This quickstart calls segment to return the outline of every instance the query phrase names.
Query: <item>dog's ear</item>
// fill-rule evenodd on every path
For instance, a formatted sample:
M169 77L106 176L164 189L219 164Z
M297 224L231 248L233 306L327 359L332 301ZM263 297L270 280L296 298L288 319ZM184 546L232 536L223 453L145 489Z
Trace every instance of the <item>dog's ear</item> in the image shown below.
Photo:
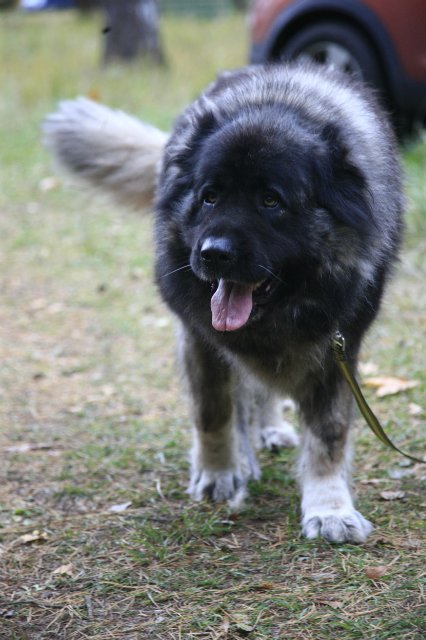
M161 208L161 203L184 198L205 180L206 171L202 164L211 163L211 157L214 147L209 147L211 137L219 128L218 120L214 112L208 109L194 117L193 111L191 107L176 121L171 141L164 154L158 192L160 196L158 202Z
M361 232L369 230L374 222L372 207L372 197L368 189L367 182L362 170L353 163L346 147L340 138L337 128L333 125L327 125L322 132L322 139L326 146L326 157L323 156L316 161L317 189L320 199L320 205L327 209L339 221Z

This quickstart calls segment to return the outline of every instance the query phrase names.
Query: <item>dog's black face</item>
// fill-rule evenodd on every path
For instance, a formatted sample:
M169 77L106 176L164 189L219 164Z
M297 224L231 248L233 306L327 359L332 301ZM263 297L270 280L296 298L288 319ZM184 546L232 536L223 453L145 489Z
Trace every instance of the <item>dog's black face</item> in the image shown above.
M198 168L194 189L195 201L189 220L187 235L191 249L190 262L194 274L203 281L208 281L214 294L211 300L212 324L217 331L232 331L240 329L260 316L265 307L289 292L290 272L294 275L298 272L297 265L304 246L309 244L300 217L300 210L309 208L308 165L304 165L304 175L297 176L290 148L280 148L279 141L270 139L264 147L258 131L232 136L232 131L223 131L212 136L206 143ZM305 268L312 268L318 259L312 253L304 259Z
M297 309L299 327L303 325L302 310L310 314L309 327L311 332L330 318L330 308L340 307L349 290L356 290L357 262L362 252L362 237L374 230L363 176L347 161L345 151L329 128L319 132L305 119L301 123L296 115L278 113L271 107L264 107L218 128L210 126L200 137L197 145L182 157L183 178L176 182L176 190L159 206L168 210L169 221L177 228L171 235L169 226L167 251L161 253L157 266L158 280L164 296L180 314L186 310L192 322L211 325L216 332L243 332L257 322L286 325Z

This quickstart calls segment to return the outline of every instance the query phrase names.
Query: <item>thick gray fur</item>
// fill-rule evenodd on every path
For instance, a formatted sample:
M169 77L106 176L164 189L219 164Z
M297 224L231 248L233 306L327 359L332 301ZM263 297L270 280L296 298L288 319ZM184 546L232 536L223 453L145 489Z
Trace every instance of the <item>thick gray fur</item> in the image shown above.
M221 75L179 118L170 136L125 114L83 98L61 103L58 111L45 119L44 140L59 165L82 183L111 195L115 200L139 209L156 202L157 279L163 298L180 318L179 359L186 376L194 433L189 493L196 499L227 500L236 507L247 494L247 479L261 476L254 449L262 445L272 449L299 443L293 427L282 421L281 397L292 396L300 411L303 432L298 474L302 497L302 533L309 538L321 536L332 542L364 542L373 526L355 509L350 489L351 446L348 433L353 405L349 392L336 373L329 343L338 321L327 317L322 333L315 324L309 335L309 300L292 303L283 299L282 307L268 316L266 304L247 328L228 336L211 328L209 299L203 297L211 281L197 264L188 242L184 238L195 235L194 213L196 205L191 172L196 173L197 151L228 126L229 138L258 131L272 138L279 123L260 120L259 111L272 105L283 113L282 132L291 148L311 149L315 161L328 160L338 147L346 165L366 183L361 196L370 203L369 229L364 233L341 220L329 231L329 245L321 237L317 246L324 256L317 272L324 282L333 278L343 283L350 272L358 288L357 299L342 312L341 319L352 347L348 358L355 369L362 336L377 313L383 288L394 263L401 236L401 212L403 204L399 164L394 137L384 114L366 89L332 73L319 73L315 68L280 65L276 67L252 67ZM331 217L318 206L310 212L313 229ZM300 216L308 206L300 189Z
M81 97L75 100L61 102L57 112L47 117L43 125L44 143L51 152L60 169L86 186L107 193L118 202L139 210L152 204L159 166L168 135L156 128L120 111L110 109L94 101Z

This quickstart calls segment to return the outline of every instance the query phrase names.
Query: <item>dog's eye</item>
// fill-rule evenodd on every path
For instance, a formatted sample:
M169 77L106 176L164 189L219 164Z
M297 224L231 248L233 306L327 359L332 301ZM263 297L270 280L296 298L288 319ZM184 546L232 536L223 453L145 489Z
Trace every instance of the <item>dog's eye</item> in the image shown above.
M218 198L216 192L212 190L210 190L204 194L204 203L208 205L212 205L216 204Z
M269 208L274 208L278 206L279 205L279 201L277 197L274 194L266 193L263 197L262 203L264 207Z

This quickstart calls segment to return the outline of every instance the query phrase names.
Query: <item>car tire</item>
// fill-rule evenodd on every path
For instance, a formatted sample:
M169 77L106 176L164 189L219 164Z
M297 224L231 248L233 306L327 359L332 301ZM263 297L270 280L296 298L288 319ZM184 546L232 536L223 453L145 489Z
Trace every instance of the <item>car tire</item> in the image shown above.
M385 91L385 79L377 56L372 46L365 36L355 28L342 22L332 21L326 21L302 28L287 40L281 41L276 53L276 59L283 60L308 58L319 63L333 66L344 72L352 74L366 82Z

